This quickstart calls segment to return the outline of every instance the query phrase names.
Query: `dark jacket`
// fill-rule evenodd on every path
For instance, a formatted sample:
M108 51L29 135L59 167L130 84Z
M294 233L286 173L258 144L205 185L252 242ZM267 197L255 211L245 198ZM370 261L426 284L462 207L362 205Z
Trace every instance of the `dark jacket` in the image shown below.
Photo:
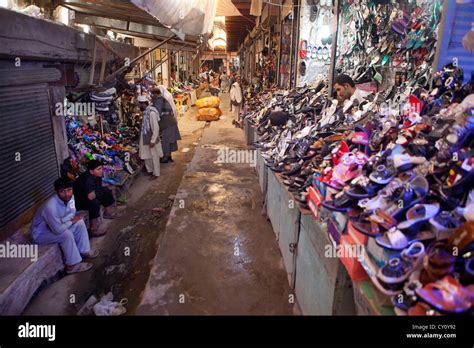
M159 123L160 131L161 132L165 129L177 125L177 123L173 113L173 111L169 103L164 97L160 96L156 97L153 104L160 114L160 119Z

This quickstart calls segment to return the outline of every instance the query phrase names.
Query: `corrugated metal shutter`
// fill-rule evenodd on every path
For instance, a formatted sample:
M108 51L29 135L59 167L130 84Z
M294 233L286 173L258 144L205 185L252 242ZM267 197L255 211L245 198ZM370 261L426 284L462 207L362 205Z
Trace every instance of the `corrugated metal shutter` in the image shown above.
M53 192L52 184L58 176L58 166L56 156L50 110L47 84L32 84L26 86L0 87L0 145L1 149L0 156L0 185L2 197L0 201L0 229L30 207L47 199ZM21 160L16 162L16 154L21 155Z
M446 21L443 33L442 45L440 50L440 54L438 64L438 70L448 63L452 63L454 58L457 58L458 64L464 71L464 81L466 82L470 80L471 76L474 72L474 54L471 54L465 50L462 44L462 38L471 28L474 21L474 3L456 3L456 1L446 1L446 9L444 9L446 17Z

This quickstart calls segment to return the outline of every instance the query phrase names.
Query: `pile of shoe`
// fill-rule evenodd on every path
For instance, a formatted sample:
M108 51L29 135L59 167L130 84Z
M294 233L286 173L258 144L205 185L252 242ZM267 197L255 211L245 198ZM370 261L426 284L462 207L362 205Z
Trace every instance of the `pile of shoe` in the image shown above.
M94 130L86 125L81 126L73 117L67 118L66 128L68 137L69 156L74 160L77 160L83 170L85 170L87 162L94 159L99 160L106 164L104 167L104 181L113 185L118 185L122 183L127 174L133 174L136 169L140 166L140 161L138 157L136 138L136 133L131 128L123 128L123 133L119 130L116 132L106 133L102 135L99 131Z
M420 313L420 307L429 306L428 310L443 313L458 313L472 310L474 306L473 290L474 236L474 79L462 86L462 70L448 64L443 70L435 74L431 90L427 90L420 86L413 88L407 85L376 95L361 103L356 102L342 107L327 97L326 85L322 81L317 88L287 92L275 92L267 105L260 110L251 110L247 116L258 128L260 139L256 144L270 169L278 173L302 209L308 209L308 188L317 189L324 200L321 207L334 214L343 213L347 222L344 233L351 232L365 236L366 261L364 267L377 288L385 294L393 297L393 302L400 314ZM273 119L283 114L287 120L281 127L272 125ZM411 299L404 302L397 298Z

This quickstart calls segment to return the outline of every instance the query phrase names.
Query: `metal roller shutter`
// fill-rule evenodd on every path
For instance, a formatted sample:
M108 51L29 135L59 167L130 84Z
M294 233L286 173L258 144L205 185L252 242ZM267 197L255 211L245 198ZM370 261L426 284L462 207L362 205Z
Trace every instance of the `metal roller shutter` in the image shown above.
M0 157L0 183L2 199L0 199L0 229L16 218L30 207L47 199L53 192L52 184L58 176L58 166L56 156L51 118L47 83L20 86L0 87L0 144L1 148ZM22 160L17 161L17 154Z

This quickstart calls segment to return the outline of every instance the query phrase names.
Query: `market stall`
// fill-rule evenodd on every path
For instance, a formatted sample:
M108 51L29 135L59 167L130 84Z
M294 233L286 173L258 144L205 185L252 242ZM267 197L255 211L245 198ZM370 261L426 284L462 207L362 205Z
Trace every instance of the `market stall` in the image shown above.
M104 171L103 182L111 186L122 187L135 172L140 170L142 165L138 155L138 145L140 116L136 111L132 95L126 91L122 95L116 96L117 92L116 88L94 88L81 99L90 100L94 108L89 115L66 114L66 128L68 139L69 157L63 165L62 170L70 175L78 174L87 167L87 162L95 159L104 163Z
M474 143L473 94L474 81L463 84L463 69L448 65L435 74L429 87L417 80L408 80L401 84L395 96L380 92L368 97L366 101L357 105L339 107L329 99L326 80L321 81L316 88L259 94L245 117L258 129L259 139L255 144L267 168L268 174L259 166L257 171L262 182L266 180L266 208L274 229L281 241L280 246L290 279L290 285L295 287L303 312L317 314L335 314L334 294L338 293L337 301L348 298L347 291L352 294L357 313L410 315L432 313L449 314L465 312L472 308L468 294L473 291L472 263L474 204L472 189L474 182L474 159L472 147ZM322 256L322 251L306 251L315 233L327 236L313 245L343 252ZM290 202L296 203L300 213L294 220ZM282 223L292 222L299 228L298 233L288 226L281 228ZM328 273L309 276L319 269L325 269ZM385 104L396 102L399 107L386 108ZM296 259L285 257L289 248ZM350 278L351 286L340 285ZM275 120L284 118L282 123L275 125ZM338 267L344 267L347 273L338 271ZM314 287L307 285L311 278ZM350 311L350 304L342 310Z

